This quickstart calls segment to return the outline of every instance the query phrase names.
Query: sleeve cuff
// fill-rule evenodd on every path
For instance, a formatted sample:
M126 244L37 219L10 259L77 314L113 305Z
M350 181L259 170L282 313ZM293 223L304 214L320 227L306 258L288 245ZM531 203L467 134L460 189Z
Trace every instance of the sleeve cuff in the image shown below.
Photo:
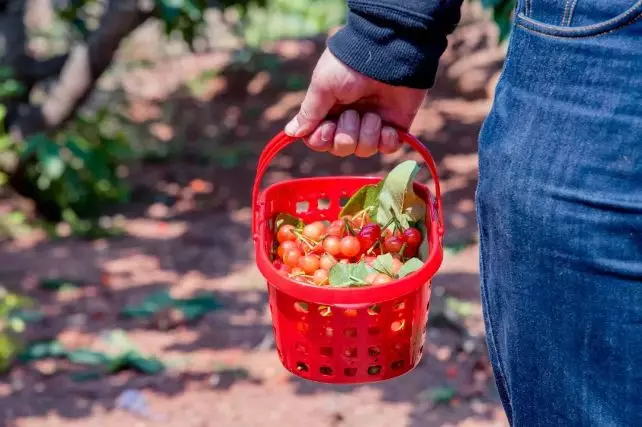
M381 82L396 86L402 86L419 89L430 89L434 84L440 58L447 46L446 34L437 30L431 30L423 25L413 25L403 21L404 17L388 13L386 19L376 20L352 10L348 16L347 24L328 40L328 49L344 64L358 72Z

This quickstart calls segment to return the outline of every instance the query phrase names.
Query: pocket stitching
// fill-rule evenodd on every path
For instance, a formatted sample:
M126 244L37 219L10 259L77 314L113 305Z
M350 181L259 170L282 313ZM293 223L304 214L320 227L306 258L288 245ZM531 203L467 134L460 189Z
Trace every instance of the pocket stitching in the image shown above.
M626 11L606 21L590 25L577 27L565 27L548 24L536 21L522 13L516 14L516 25L529 30L552 36L563 38L575 38L596 36L613 31L633 23L639 19L642 14L642 0L640 0Z
M575 39L584 38L592 38L606 35L617 31L627 26L634 24L642 18L642 11L636 17L617 26L612 28L606 29L603 31L577 35L573 34L554 34L544 31L529 27L521 23L516 23L516 26L526 31L546 37L551 38L563 40Z
M574 12L577 5L578 0L573 0L573 2L571 5L568 16L566 24L567 27L570 27Z

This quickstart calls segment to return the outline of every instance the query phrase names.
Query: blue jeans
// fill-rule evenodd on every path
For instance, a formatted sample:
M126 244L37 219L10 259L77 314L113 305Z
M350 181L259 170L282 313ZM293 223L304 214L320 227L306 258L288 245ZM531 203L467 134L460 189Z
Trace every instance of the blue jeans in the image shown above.
M479 183L477 191L477 213L480 226L482 297L489 349L497 384L506 413L513 426L642 426L642 0L520 0L504 70L497 88L492 111L485 122L480 136Z

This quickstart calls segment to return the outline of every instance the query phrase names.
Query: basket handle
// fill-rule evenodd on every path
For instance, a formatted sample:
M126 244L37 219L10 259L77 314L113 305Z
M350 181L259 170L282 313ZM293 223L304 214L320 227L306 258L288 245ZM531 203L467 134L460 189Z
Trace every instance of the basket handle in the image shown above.
M256 233L257 231L258 221L257 214L260 210L257 205L260 187L263 177L271 162L278 153L297 140L298 138L292 137L281 131L266 145L258 160L257 167L257 171L254 183L252 197L253 220L252 221L252 235L255 240L257 237ZM406 143L419 153L428 167L434 182L437 214L438 222L438 232L440 236L444 236L444 224L442 204L441 192L437 169L436 165L428 149L415 137L404 131L398 129L398 134L401 142Z

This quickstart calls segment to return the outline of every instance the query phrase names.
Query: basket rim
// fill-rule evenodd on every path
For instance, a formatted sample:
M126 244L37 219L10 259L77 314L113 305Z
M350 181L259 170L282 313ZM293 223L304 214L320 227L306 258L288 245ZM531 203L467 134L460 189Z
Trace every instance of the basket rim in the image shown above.
M334 180L360 180L366 183L378 183L383 177L361 176L323 176L284 180L270 185L260 192L256 208L259 214L255 220L259 222L257 232L253 237L255 249L255 260L260 272L267 281L268 285L297 299L319 304L334 305L367 304L380 303L404 296L429 283L443 261L443 247L434 196L427 185L416 181L412 184L423 189L429 197L423 201L429 205L430 223L427 216L425 224L430 248L427 260L421 268L405 277L386 284L359 288L339 288L321 287L297 282L279 274L271 262L267 253L264 249L264 235L268 220L263 215L268 196L278 191L280 187L286 186L294 182L309 181L307 182Z

